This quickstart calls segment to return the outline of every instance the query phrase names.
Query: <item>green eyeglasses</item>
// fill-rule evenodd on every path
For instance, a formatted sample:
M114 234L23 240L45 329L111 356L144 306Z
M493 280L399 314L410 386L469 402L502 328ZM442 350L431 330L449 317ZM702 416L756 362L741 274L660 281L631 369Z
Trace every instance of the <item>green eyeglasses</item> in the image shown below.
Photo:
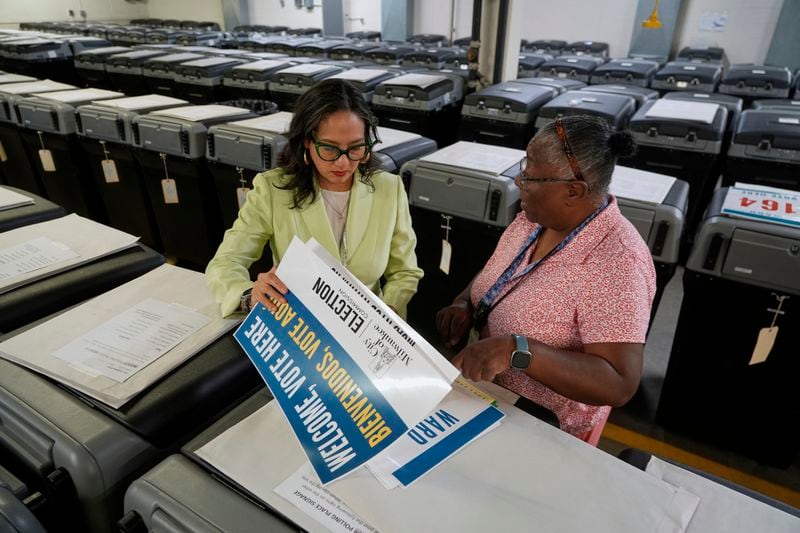
M345 149L341 149L337 146L317 140L312 134L311 136L317 155L324 161L333 162L339 159L342 155L346 155L351 161L360 161L370 153L371 145L367 143L363 143L352 146Z

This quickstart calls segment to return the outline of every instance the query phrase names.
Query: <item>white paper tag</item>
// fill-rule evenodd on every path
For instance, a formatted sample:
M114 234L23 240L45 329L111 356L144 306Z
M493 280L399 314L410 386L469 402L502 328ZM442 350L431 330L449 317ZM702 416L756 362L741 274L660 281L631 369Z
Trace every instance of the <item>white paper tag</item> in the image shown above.
M6 162L8 159L7 154L4 148L4 146L1 140L0 141L0 162Z
M178 204L179 202L177 188L176 184L174 180L170 178L161 179L162 189L165 204Z
M452 249L451 245L448 241L443 239L442 242L442 250L439 267L441 271L448 275L449 275L450 264L451 262Z
M252 189L247 187L240 187L236 189L238 205L239 209L243 207L246 202L247 193Z
M56 169L53 157L51 151L47 149L41 149L37 152L39 153L40 161L45 172L54 172Z
M752 365L764 362L768 357L774 345L779 328L776 326L766 328L761 328L759 332L758 338L748 365Z
M120 181L119 178L114 160L106 159L101 161L101 165L103 173L106 183L117 183Z

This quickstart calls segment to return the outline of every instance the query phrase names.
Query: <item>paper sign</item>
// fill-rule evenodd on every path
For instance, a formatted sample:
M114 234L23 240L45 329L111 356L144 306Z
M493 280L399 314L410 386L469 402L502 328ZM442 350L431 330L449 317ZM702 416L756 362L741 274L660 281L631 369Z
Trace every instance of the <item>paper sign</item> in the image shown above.
M237 201L239 209L240 209L245 205L248 193L251 189L247 187L240 187L236 189L237 197Z
M149 298L123 312L52 353L52 355L79 368L86 367L93 373L103 375L119 382L123 382L178 344L199 329L211 321L208 317L185 308Z
M505 416L498 408L487 404L485 400L469 393L459 387L454 389L440 404L401 438L367 464L368 468L388 490L399 484L408 486L420 478L488 430L496 426Z
M521 150L464 141L460 141L423 157L419 160L464 168L471 168L476 170L489 172L495 175L499 175L518 163L525 155L525 151Z
M119 178L114 160L106 159L101 161L101 165L103 173L106 183L117 183L120 181Z
M5 249L0 249L0 280L5 280L44 268L78 256L79 255L65 245L44 237L40 237Z
M800 192L794 191L781 191L777 189L770 190L765 188L746 188L730 187L728 191L720 213L732 216L774 223L794 227L800 227Z
M677 178L655 173L616 165L612 175L610 191L614 196L655 204L661 204L664 200L675 182Z
M439 353L423 354L402 324L381 313L375 297L364 293L356 284L347 285L311 248L295 237L281 262L277 273L291 291L285 295L287 301L272 313L259 303L250 313L234 335L265 381L320 479L325 484L350 472L381 452L438 404L450 390L456 373L444 372L438 367L446 362L432 362L431 357L443 358Z
M307 466L303 466L273 490L298 508L303 513L317 521L329 531L347 533L377 533L378 531L355 514L345 503L314 481L312 475Z

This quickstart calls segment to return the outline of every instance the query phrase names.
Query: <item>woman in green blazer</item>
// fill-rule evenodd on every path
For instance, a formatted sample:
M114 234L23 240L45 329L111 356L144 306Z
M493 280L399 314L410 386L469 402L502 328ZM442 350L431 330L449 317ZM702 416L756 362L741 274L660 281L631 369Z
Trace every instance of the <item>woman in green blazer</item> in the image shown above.
M326 80L313 87L297 100L294 116L287 135L288 142L279 159L280 167L257 175L235 222L225 234L223 241L206 269L207 283L220 304L223 317L239 310L246 311L259 301L271 310L276 306L269 298L283 301L287 288L275 274L275 269L259 274L255 282L250 280L248 269L261 255L268 241L275 266L280 262L294 235L305 241L313 237L385 302L403 316L423 274L417 266L415 252L416 238L412 227L407 198L400 177L377 169L371 157L372 144L379 142L374 119L364 98L353 86L343 80Z

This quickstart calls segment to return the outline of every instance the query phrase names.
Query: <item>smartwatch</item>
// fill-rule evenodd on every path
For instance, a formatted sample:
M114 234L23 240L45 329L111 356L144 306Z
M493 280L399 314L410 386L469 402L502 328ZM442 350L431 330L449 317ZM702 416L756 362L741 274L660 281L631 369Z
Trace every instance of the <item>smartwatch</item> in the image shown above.
M525 371L530 367L533 357L532 353L530 352L527 338L524 336L512 334L516 346L515 350L512 351L510 361L510 367L519 370Z
M243 292L240 301L240 310L244 312L249 312L251 309L251 299L252 287Z

